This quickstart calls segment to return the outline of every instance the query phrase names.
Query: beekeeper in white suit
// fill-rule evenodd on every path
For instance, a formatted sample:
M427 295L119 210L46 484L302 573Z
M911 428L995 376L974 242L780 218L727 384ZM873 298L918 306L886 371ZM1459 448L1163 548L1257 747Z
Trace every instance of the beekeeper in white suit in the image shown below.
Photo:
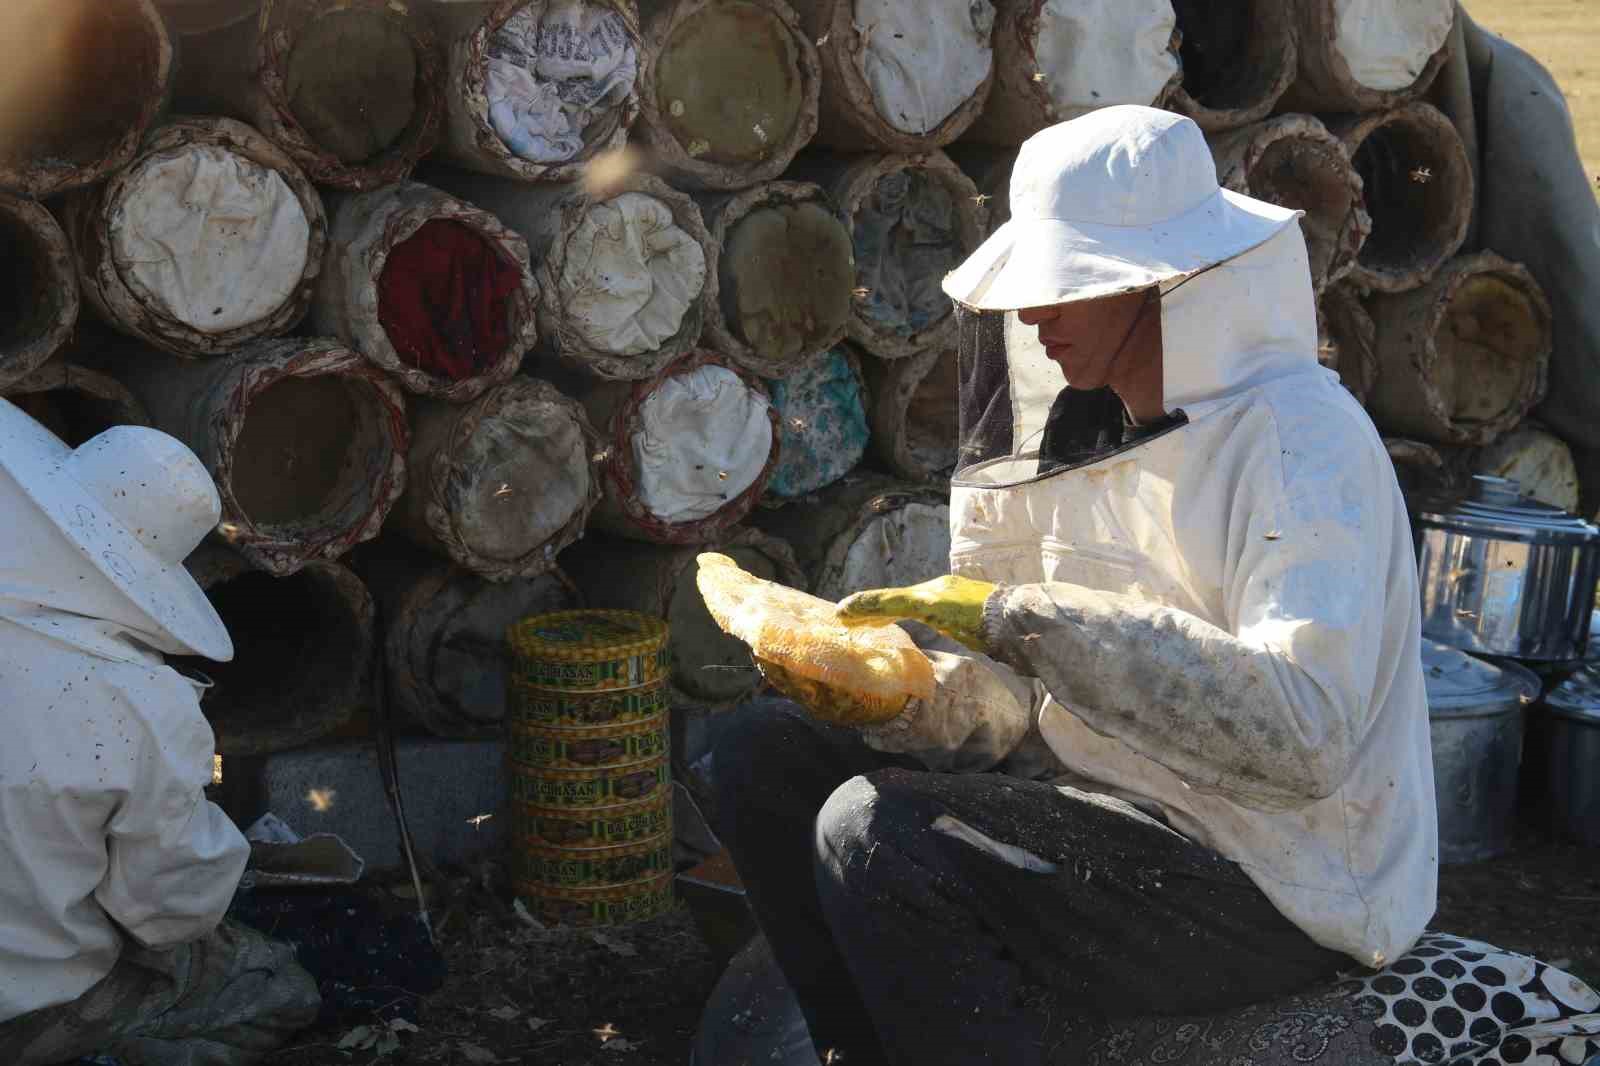
M1221 190L1203 134L1190 119L1142 107L1111 107L1042 132L1023 145L1011 183L1012 219L945 281L961 315L962 463L952 486L953 578L854 596L840 614L854 623L906 620L942 679L936 696L854 730L816 724L818 707L750 707L732 723L713 755L724 833L777 960L799 996L818 1049L850 1063L1078 1063L1069 1019L1214 1012L1273 998L1395 959L1413 944L1436 907L1436 827L1412 540L1403 501L1379 435L1334 375L1318 366L1314 299L1298 213Z
M234 652L223 622L181 564L218 520L221 501L200 460L176 440L151 429L117 426L73 451L11 403L0 399L0 676L0 1058L12 1066L55 1063L98 1052L114 1053L124 1064L236 1064L257 1061L315 1018L319 1003L315 982L295 963L291 949L221 920L248 858L248 846L234 825L202 793L211 776L214 741L192 683L164 664L162 655L198 655L225 662Z

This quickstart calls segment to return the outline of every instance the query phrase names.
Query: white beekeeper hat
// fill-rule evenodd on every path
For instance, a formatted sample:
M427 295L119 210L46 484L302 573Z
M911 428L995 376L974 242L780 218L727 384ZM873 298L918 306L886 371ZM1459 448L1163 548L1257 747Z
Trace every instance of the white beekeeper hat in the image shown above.
M219 522L222 507L215 485L200 460L178 440L151 428L118 425L73 450L11 402L0 399L0 466L98 572L178 646L215 661L231 660L234 648L223 621L182 562Z
M1011 218L944 281L943 290L957 302L979 310L1008 311L1115 295L1183 279L1259 246L1303 214L1219 188L1214 160L1200 129L1191 119L1148 107L1125 105L1104 108L1037 133L1022 145L1013 170L1010 189Z

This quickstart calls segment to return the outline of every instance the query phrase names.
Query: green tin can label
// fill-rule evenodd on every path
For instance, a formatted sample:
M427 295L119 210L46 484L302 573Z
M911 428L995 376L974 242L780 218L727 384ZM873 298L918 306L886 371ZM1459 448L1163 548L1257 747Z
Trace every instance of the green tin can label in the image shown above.
M589 728L640 722L665 715L670 707L670 697L664 682L636 689L587 694L557 693L513 683L508 690L508 722L542 728Z
M513 763L510 778L512 800L536 807L562 809L605 807L644 799L666 789L670 779L670 768L665 757L654 762L599 771L536 770Z

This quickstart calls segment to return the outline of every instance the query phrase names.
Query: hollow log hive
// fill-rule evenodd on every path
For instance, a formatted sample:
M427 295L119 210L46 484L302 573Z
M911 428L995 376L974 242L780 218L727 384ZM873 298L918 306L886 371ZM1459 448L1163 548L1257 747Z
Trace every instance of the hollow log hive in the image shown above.
M1448 491L1476 471L1516 477L1539 499L1576 507L1579 469L1567 444L1533 421L1555 344L1545 287L1576 280L1534 276L1471 239L1478 141L1451 104L1471 88L1438 77L1460 40L1450 0L1389 3L1386 22L1357 0L452 0L10 0L36 11L29 105L0 120L0 392L75 446L115 423L151 423L188 443L212 471L225 506L222 524L190 564L232 628L241 657L230 665L185 664L215 680L203 705L229 758L353 734L381 700L398 729L462 738L499 736L506 721L507 624L527 615L585 606L640 610L671 621L670 703L706 715L737 705L760 685L743 648L711 625L693 583L694 556L710 547L761 575L835 598L865 586L916 582L948 569L948 483L958 457L956 327L941 279L1010 217L1009 179L1019 145L1041 129L1115 103L1161 106L1191 116L1207 132L1223 187L1303 210L1322 361L1372 414L1408 491Z

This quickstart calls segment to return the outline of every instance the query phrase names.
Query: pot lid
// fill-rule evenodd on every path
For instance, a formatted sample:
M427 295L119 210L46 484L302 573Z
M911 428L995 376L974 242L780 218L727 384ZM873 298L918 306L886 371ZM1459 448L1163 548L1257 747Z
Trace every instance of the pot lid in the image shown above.
M1578 719L1600 725L1600 668L1591 663L1580 669L1567 680L1550 691L1545 697L1544 704L1549 711L1563 717Z
M1522 495L1520 484L1514 480L1475 474L1465 495L1429 497L1414 504L1415 518L1428 524L1493 535L1570 543L1584 543L1600 539L1600 529L1561 509Z
M1537 700L1541 687L1538 680L1531 672L1509 663L1493 663L1431 640L1422 639L1422 657L1430 717L1468 717L1507 712Z

